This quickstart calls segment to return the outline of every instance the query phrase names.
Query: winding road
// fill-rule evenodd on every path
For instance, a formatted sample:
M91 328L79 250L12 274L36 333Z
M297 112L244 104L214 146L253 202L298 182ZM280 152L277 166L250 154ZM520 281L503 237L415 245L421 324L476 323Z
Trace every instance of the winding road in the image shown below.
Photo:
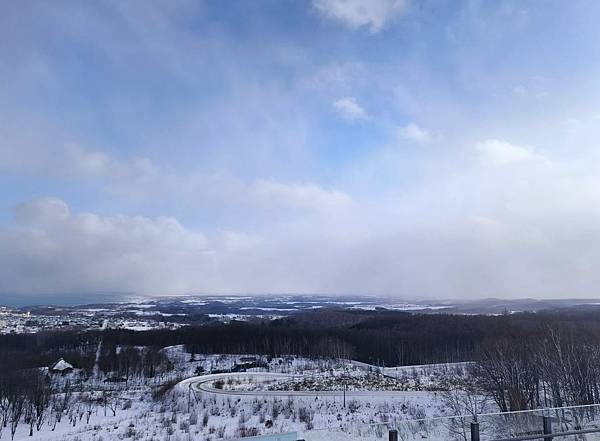
M297 375L261 372L252 373L250 372L232 373L212 374L194 377L184 380L177 385L183 388L189 388L197 392L209 394L260 397L270 396L291 397L340 397L344 396L344 391L277 391L261 390L251 391L218 389L213 386L214 382L220 379L226 381L232 378L245 378L252 377L258 379L284 379L303 378ZM435 393L427 391L345 391L346 398L351 397L390 398L395 397L412 398L432 396Z

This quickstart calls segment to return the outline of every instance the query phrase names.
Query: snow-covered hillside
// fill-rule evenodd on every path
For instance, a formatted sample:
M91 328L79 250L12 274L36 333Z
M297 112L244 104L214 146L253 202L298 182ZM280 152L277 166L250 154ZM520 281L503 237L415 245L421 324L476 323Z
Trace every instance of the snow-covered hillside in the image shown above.
M161 351L168 361L164 370L160 370L152 377L135 376L126 381L106 372L88 378L77 370L62 374L43 373L53 385L47 405L37 423L35 416L24 412L14 430L14 440L32 439L50 441L174 440L181 441L192 439L211 441L262 434L322 429L341 430L346 427L446 415L450 412L444 394L449 377L437 371L417 376L409 375L396 379L385 376L376 368L359 366L347 360L331 359L310 359L292 356L280 357L265 357L257 355L213 355L188 353L182 346L171 346ZM182 380L212 374L217 377L227 371L227 380L213 380L209 389L191 387L190 381L177 385ZM266 372L282 374L277 379L263 382L252 378L248 372ZM2 433L2 439L11 439L11 414L9 410L7 416L8 426Z

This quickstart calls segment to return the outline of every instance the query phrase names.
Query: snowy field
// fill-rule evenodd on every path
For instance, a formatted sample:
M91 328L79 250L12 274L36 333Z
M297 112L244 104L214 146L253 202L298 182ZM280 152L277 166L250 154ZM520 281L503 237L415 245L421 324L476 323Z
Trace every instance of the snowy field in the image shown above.
M58 405L65 397L55 396L38 430L35 426L30 437L30 425L23 420L15 429L14 440L83 441L141 440L155 441L215 440L294 431L301 433L314 430L313 437L321 433L317 430L341 431L353 426L372 425L453 414L444 393L450 381L446 370L409 371L392 379L376 368L357 364L347 360L313 360L291 356L274 358L248 355L212 355L187 353L181 345L162 349L173 368L153 378L114 384L100 378L82 378L76 370L68 374L52 377L53 382L76 385L63 409ZM2 439L12 439L8 426L2 433Z

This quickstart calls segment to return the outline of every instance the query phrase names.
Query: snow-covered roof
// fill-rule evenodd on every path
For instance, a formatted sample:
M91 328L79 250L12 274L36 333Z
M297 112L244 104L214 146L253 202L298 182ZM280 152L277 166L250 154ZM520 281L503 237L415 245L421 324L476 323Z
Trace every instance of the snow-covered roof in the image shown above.
M52 368L52 370L57 371L65 371L63 370L73 369L73 365L72 365L61 358Z

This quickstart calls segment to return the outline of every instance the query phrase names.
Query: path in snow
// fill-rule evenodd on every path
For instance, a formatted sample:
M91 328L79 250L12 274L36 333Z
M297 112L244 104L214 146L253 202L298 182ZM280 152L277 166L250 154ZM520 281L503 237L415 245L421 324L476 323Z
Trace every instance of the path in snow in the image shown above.
M344 396L344 391L269 391L265 390L259 391L242 391L218 389L211 386L215 381L221 379L226 380L232 378L241 377L246 378L250 377L259 378L284 379L302 378L298 375L269 373L246 373L233 373L213 374L189 378L179 383L179 387L187 387L195 391L220 395L248 396L263 397L268 396L301 397L339 397ZM395 397L412 398L432 396L435 393L428 391L345 391L345 397L367 397L371 398L382 397Z

